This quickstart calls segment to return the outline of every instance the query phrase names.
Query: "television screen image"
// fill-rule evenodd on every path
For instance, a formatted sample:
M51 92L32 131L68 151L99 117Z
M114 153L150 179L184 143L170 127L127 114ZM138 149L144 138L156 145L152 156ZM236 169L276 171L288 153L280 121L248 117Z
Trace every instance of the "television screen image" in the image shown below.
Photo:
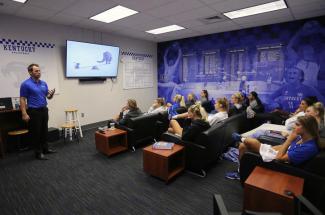
M112 46L96 44L73 41L67 40L66 70L66 77L84 78L93 77L117 77L119 58L119 52L120 48Z

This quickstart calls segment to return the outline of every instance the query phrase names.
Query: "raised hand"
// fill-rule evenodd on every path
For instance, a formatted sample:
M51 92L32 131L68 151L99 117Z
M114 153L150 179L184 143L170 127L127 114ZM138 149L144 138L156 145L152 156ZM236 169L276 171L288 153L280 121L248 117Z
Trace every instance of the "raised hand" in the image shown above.
M47 98L50 99L54 96L55 91L55 87L54 89L48 91L48 93Z

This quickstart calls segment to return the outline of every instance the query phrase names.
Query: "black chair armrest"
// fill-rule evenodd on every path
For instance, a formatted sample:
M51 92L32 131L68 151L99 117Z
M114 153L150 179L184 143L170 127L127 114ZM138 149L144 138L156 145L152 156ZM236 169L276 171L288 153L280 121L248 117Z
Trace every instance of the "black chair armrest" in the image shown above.
M132 132L135 130L124 125L118 124L117 123L116 128L127 131L128 132Z
M166 132L162 134L161 139L163 141L172 142L178 144L183 145L181 138L181 137L178 136L174 134L167 132Z
M202 150L206 150L206 147L202 145L194 143L195 142L185 141L183 139L182 143L186 146L194 148L197 148Z

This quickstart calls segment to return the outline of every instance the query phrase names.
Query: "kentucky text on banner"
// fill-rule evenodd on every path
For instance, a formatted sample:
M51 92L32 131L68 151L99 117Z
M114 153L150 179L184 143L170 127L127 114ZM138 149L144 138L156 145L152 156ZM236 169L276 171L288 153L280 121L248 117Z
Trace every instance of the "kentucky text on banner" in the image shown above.
M20 85L23 81L29 77L27 69L28 65L32 63L36 63L40 65L42 77L40 78L48 83L49 89L55 88L57 93L59 93L58 71L56 71L57 65L55 54L56 45L52 43L35 41L29 41L19 38L20 39L6 38L0 38L0 54L1 58L0 63L0 82L1 88L0 93L0 97L19 97L19 91Z

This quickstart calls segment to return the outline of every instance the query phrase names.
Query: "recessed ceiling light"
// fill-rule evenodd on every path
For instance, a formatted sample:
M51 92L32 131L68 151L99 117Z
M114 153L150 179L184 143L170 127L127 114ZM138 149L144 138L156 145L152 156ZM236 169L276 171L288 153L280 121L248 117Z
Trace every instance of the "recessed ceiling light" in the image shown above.
M13 1L21 3L26 3L28 1L26 0L13 0Z
M171 26L160 27L162 28L153 29L145 32L148 32L146 33L157 34L161 34L174 31L185 29L186 28L176 25L169 25Z
M276 1L268 3L255 6L242 9L229 12L223 14L229 18L232 19L248 16L257 14L264 13L268 12L283 9L288 7L284 1L285 0L279 0L277 1Z
M117 6L112 8L96 15L92 17L89 18L91 19L107 23L110 23L115 21L138 13L139 12L119 5Z

